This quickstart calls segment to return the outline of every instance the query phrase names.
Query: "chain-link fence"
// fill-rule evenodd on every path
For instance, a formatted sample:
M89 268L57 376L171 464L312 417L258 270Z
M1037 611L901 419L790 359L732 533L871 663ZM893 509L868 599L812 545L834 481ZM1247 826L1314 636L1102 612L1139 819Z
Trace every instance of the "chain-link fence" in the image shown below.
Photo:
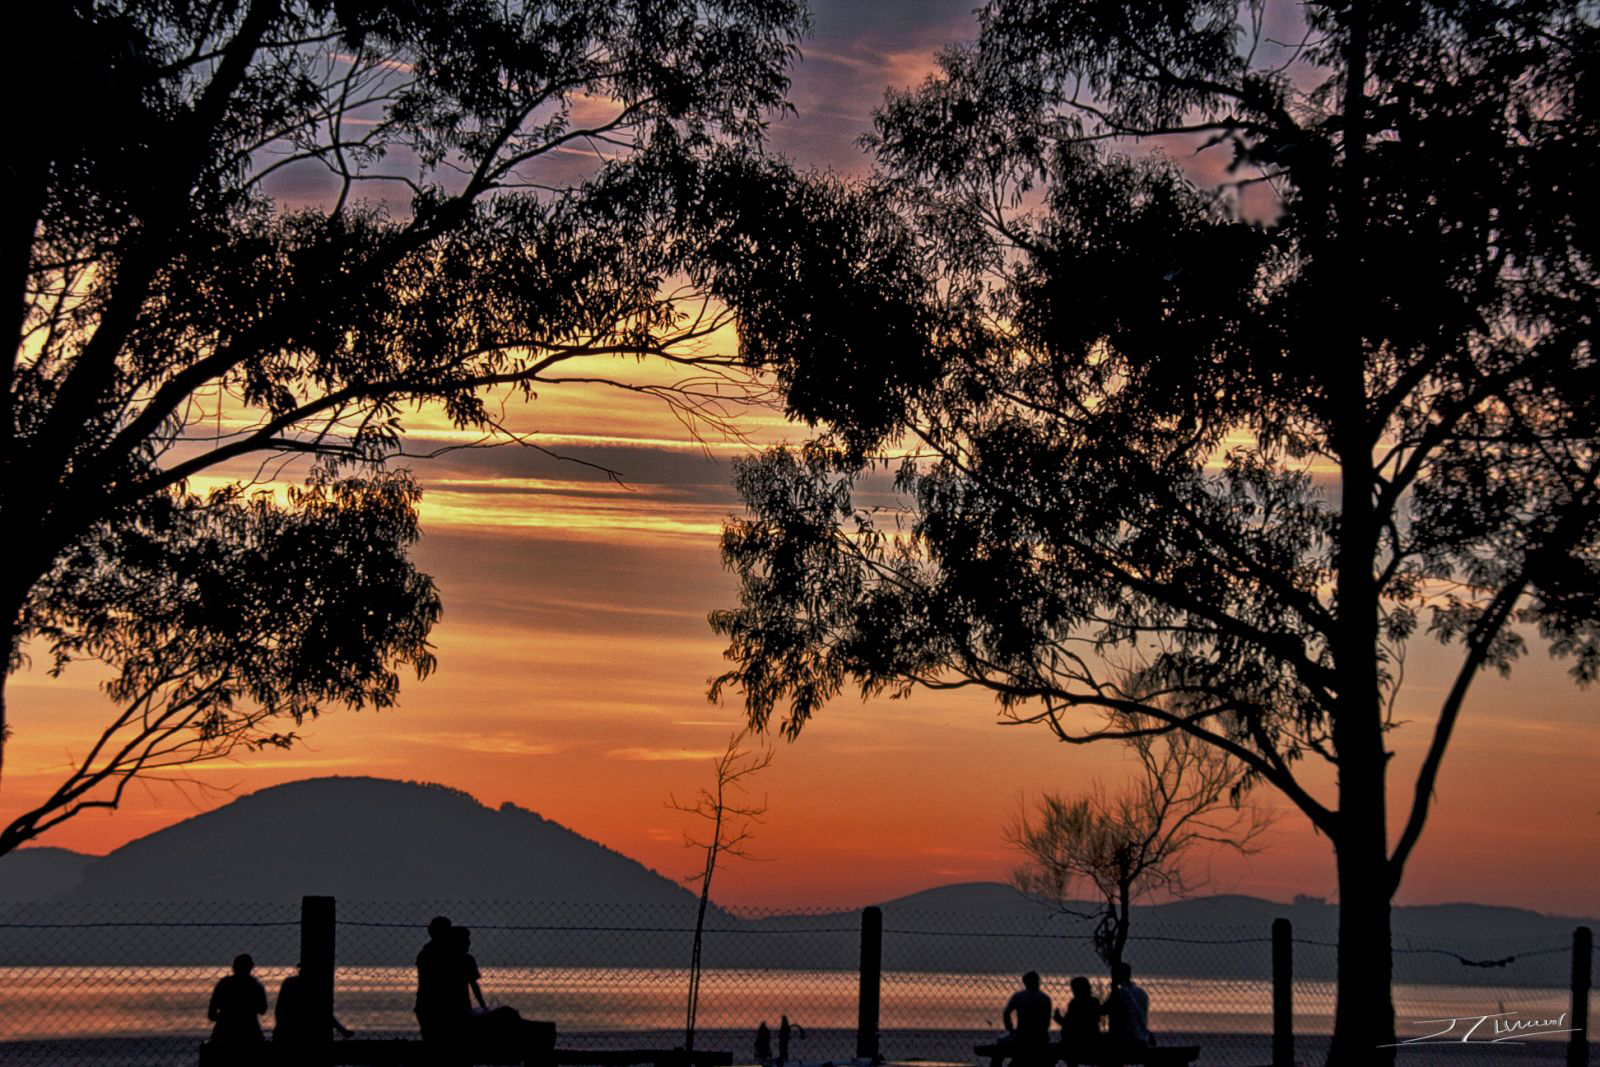
M295 967L300 937L300 907L276 904L47 904L0 906L0 1064L113 1065L135 1067L194 1063L197 1044L209 1031L206 1012L212 987L238 953L249 952L257 963L255 974L274 990Z
M1564 1065L1568 1032L1555 1032L1571 1027L1573 935L1519 939L1393 936L1393 988L1397 1040L1413 1043L1401 1049L1401 1063L1434 1063L1454 1067L1475 1063ZM1337 942L1335 931L1295 931L1294 970L1312 977L1294 982L1295 1033L1309 1035L1298 1042L1304 1062L1318 1062L1332 1028L1335 1007ZM1589 1017L1594 1020L1600 999L1590 990ZM1542 1036L1524 1036L1523 1028Z
M300 909L283 905L130 905L38 904L0 908L0 1064L192 1065L212 987L237 953L249 952L272 999L299 957ZM415 958L436 913L469 928L487 999L557 1024L560 1049L669 1048L682 1044L693 908L599 904L337 902L335 1009L342 1022L364 1036L414 1036ZM891 906L882 913L879 1049L888 1060L973 1064L973 1046L995 1038L1004 1004L1026 969L1042 972L1045 990L1064 1008L1071 976L1086 975L1103 998L1106 984L1086 924L1037 908L942 913ZM789 1059L812 1065L856 1057L863 917L857 912L770 913L715 910L707 920L696 1046L733 1052L735 1063L753 1063L755 1028L765 1021L776 1045L781 1019L792 1022ZM1201 1065L1265 1065L1272 1061L1273 950L1271 930L1146 924L1134 930L1125 954L1151 1000L1151 1026L1162 1043L1201 1045ZM1455 1017L1454 1039L1477 1019L1553 1020L1570 1009L1571 936L1519 941L1395 937L1395 1004L1401 1040L1428 1035ZM1331 931L1297 930L1294 937L1294 1020L1299 1061L1320 1063L1333 1022L1335 949ZM1413 1046L1402 1050L1404 1064L1562 1063L1565 1034L1511 1044L1460 1046Z

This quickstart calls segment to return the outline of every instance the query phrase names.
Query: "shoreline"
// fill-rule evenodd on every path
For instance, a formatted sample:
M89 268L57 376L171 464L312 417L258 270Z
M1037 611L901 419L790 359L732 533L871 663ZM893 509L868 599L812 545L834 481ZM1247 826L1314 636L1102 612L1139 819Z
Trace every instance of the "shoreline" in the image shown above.
M123 1037L63 1038L0 1042L0 1059L9 1067L193 1067L203 1031ZM1395 1058L1399 1067L1555 1067L1565 1063L1565 1040L1540 1040L1520 1044L1476 1042L1400 1047ZM984 1065L971 1051L972 1045L993 1039L991 1030L882 1030L879 1047L887 1060L902 1067L918 1063ZM1164 1031L1157 1034L1161 1046L1199 1045L1202 1053L1195 1067L1267 1067L1271 1060L1271 1035L1266 1033L1211 1033ZM855 1031L818 1027L793 1044L790 1067L842 1067L853 1062ZM682 1044L682 1031L641 1030L637 1031L574 1031L558 1036L558 1046L568 1048L640 1047L671 1048ZM697 1047L731 1050L735 1064L748 1064L752 1034L743 1030L701 1029L696 1036ZM1296 1038L1296 1060L1307 1067L1322 1063L1330 1039L1324 1035L1309 1035ZM365 1031L360 1037L415 1037L414 1033L395 1031Z

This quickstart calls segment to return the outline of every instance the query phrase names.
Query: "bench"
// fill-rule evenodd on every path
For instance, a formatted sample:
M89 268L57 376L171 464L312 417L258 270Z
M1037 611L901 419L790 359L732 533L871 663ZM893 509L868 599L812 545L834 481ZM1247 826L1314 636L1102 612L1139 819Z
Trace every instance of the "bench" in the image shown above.
M1093 1062L1097 1064L1128 1067L1187 1067L1199 1058L1200 1045L1183 1046L1153 1046L1143 1049L1129 1049L1117 1054L1109 1054ZM1037 1067L1052 1067L1064 1059L1064 1051L1061 1043L1053 1042L1041 1048L1029 1049L1006 1043L993 1043L974 1046L974 1052L993 1061L1005 1058L1031 1063Z
M668 1049L635 1048L631 1049L614 1049L554 1050L552 1063L561 1067L638 1067L645 1064L651 1067L731 1067L733 1057L731 1052L698 1050L686 1054L682 1048Z
M731 1067L732 1052L698 1050L688 1055L680 1048L554 1049L555 1024L534 1023L541 1028L530 1045L519 1049L479 1046L472 1051L472 1064L512 1067L724 1067ZM331 1043L329 1064L368 1067L432 1067L432 1058L419 1040L402 1038L351 1038ZM224 1049L214 1048L208 1040L200 1046L199 1067L240 1067L237 1056ZM263 1046L259 1067L298 1065L302 1059L291 1051L275 1050L270 1043ZM548 1026L548 1043L541 1040Z
M517 1041L474 1042L469 1046L470 1058L456 1054L452 1062L497 1067L555 1067L555 1023L525 1020L520 1023L521 1037ZM419 1039L395 1038L351 1038L333 1041L327 1046L329 1055L321 1062L342 1067L432 1067L437 1058ZM259 1047L259 1055L242 1064L238 1050L216 1046L209 1039L200 1045L198 1067L292 1067L308 1060L302 1049L265 1043Z
M362 1067L433 1067L435 1060L417 1039L368 1039L358 1038L339 1041L330 1046L330 1057L322 1062L333 1065L358 1065ZM289 1067L306 1062L300 1051L274 1050L270 1043L264 1046L259 1058L242 1062L236 1050L216 1048L207 1041L200 1046L199 1067ZM550 1061L541 1057L529 1058L514 1050L495 1049L474 1051L469 1062L475 1066L488 1065L495 1067L547 1067Z

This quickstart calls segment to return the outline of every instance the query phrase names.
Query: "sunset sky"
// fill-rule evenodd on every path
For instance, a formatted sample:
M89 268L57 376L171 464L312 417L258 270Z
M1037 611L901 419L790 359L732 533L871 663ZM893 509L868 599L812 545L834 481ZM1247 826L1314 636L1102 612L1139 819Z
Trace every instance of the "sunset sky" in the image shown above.
M38 842L98 853L246 791L313 775L359 774L437 782L465 790L491 806L512 800L675 877L697 866L681 840L691 821L665 804L706 784L712 759L741 721L739 704L709 705L706 681L723 669L720 643L706 623L707 612L733 604L735 583L718 565L720 524L740 506L729 485L729 461L751 446L722 440L695 443L667 410L647 398L564 387L507 410L510 423L546 447L624 472L622 487L589 468L516 447L458 452L414 466L426 489L418 564L438 579L446 612L434 634L440 669L383 714L337 711L307 727L302 748L196 770L197 785L134 790L121 812L82 816ZM1018 858L1001 836L1026 796L1124 779L1130 763L1117 747L1067 748L1036 728L997 725L995 710L981 695L937 695L865 703L849 693L823 711L753 785L770 809L750 848L759 862L734 862L719 872L715 898L726 904L770 906L858 905L953 881L1004 879ZM1574 915L1600 912L1599 692L1581 690L1535 646L1509 679L1481 678L1466 709L1438 784L1438 803L1398 896L1400 904L1479 901ZM886 86L911 86L927 73L937 46L973 34L972 0L814 1L817 28L794 75L793 115L774 125L772 144L795 160L847 175L867 166L855 143ZM109 710L90 669L74 669L57 681L35 668L15 675L8 697L15 735L8 747L0 818L7 819L59 779L66 759L84 750ZM1332 850L1296 812L1285 811L1257 857L1198 856L1196 873L1210 867L1210 890L1286 899L1298 893L1334 896ZM1391 818L1398 823L1455 655L1421 639L1413 643L1392 741ZM805 432L765 410L741 417L754 442L801 441ZM453 440L443 421L423 411L408 421L415 449Z

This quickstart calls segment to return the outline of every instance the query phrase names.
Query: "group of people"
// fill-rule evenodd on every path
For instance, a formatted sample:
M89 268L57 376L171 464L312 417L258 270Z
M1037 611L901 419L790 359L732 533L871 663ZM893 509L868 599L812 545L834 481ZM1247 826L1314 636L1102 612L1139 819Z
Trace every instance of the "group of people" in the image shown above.
M1055 1010L1036 970L1022 975L1022 987L1007 1002L1002 1017L1006 1033L990 1067L1001 1067L1002 1058L1010 1058L1014 1067L1051 1067L1058 1058L1070 1067L1103 1062L1154 1044L1148 1027L1149 995L1132 980L1132 968L1125 962L1116 963L1105 1003L1095 997L1087 977L1073 977L1066 1013ZM475 1045L516 1043L525 1024L514 1008L488 1008L480 984L481 974L471 950L470 930L438 915L427 926L429 939L416 957L417 991L414 1009L424 1045L433 1048L437 1062L448 1063L456 1052ZM234 959L231 973L216 983L207 1014L213 1024L212 1044L236 1052L236 1063L264 1057L267 1042L258 1019L268 1011L266 988L253 975L254 959L243 953ZM348 1038L353 1033L328 1011L319 1009L305 987L306 978L297 964L297 972L283 979L274 1014L273 1049L291 1059L294 1052L331 1037L330 1029ZM759 1062L773 1063L770 1033L763 1021L758 1031L755 1052ZM791 1025L786 1015L780 1028L777 1065L787 1061ZM1061 1026L1060 1046L1052 1047L1050 1029L1052 1020Z
M261 1058L266 1050L266 1039L258 1019L269 1010L265 986L253 975L254 959L247 953L234 957L230 974L216 982L206 1015L214 1025L211 1040L214 1045L234 1051L239 1063ZM283 1059L293 1059L296 1054L317 1041L330 1036L330 1028L347 1037L353 1033L330 1014L318 1020L313 998L307 995L304 976L298 963L296 972L284 978L275 1006L272 1044Z
M789 1051L791 1040L795 1038L804 1039L805 1035L804 1029L797 1024L791 1024L787 1014L782 1014L778 1034L778 1051L774 1058L772 1047L772 1036L765 1020L761 1021L757 1029L753 1051L755 1061L762 1067L784 1067L789 1060Z
M480 984L481 974L471 950L470 930L438 915L427 924L429 939L417 956L417 989L415 1011L424 1044L433 1048L435 1061L446 1063L467 1046L517 1042L524 1022L512 1007L488 1008ZM214 1025L210 1044L230 1054L229 1063L261 1062L272 1051L274 1059L297 1063L299 1051L330 1039L334 1031L347 1038L354 1033L328 1011L317 1007L298 963L296 972L284 979L276 1002L270 1049L259 1019L268 1011L267 991L253 974L254 960L248 953L234 958L230 974L216 982L206 1015Z
M1069 983L1073 994L1065 1013L1052 1009L1052 1000L1042 989L1039 973L1031 971L1022 976L1023 987L1009 999L1002 1014L1006 1033L1000 1045L1006 1052L992 1061L992 1067L1000 1067L1001 1058L1009 1056L1014 1067L1049 1067L1058 1057L1070 1067L1100 1062L1150 1047L1153 1042L1148 1026L1149 994L1132 980L1132 968L1125 962L1118 962L1113 970L1111 988L1103 1004L1094 994L1087 978L1078 975ZM1059 1050L1051 1046L1050 1027L1052 1019L1062 1027ZM1107 1023L1101 1031L1101 1019Z

